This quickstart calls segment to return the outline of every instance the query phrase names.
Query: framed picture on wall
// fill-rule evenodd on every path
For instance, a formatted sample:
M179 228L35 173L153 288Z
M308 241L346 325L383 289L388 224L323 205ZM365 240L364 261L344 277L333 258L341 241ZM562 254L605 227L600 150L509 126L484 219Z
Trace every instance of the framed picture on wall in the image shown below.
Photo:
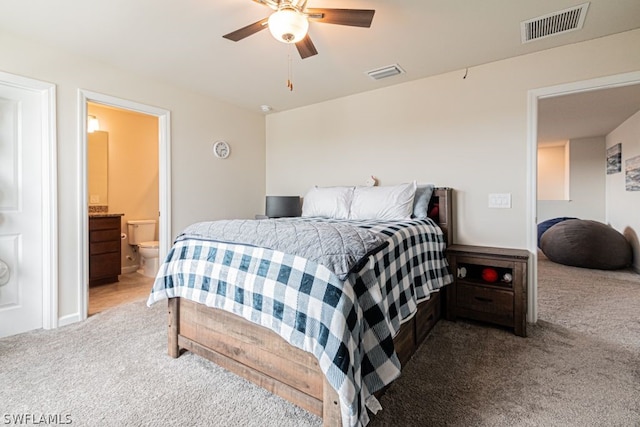
M625 169L625 177L626 191L640 191L640 156L637 156L626 160Z
M607 175L613 174L621 172L621 143L619 143L607 149L607 162L606 171Z

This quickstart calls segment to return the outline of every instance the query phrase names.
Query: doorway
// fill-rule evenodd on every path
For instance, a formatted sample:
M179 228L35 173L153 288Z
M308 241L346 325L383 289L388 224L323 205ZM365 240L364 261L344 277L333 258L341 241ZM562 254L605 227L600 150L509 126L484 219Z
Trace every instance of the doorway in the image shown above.
M130 220L145 220L151 223L151 234L144 240L157 242L158 215L159 211L158 200L158 117L88 102L88 122L87 169L89 208L89 295L88 316L148 295L153 279L149 268L143 271L143 262L149 267L157 264L157 259L145 259L136 246L132 245L127 225Z
M527 241L528 250L533 254L531 271L529 279L531 284L528 295L528 303L529 309L528 322L536 322L538 317L537 295L538 289L537 284L537 265L538 261L537 250L537 227L538 219L537 214L538 210L537 193L537 169L538 159L537 155L539 126L539 102L551 98L596 91L606 89L611 89L640 84L640 72L624 74L544 88L529 91L528 100L528 130L527 147L529 161L528 166L528 189L527 193L528 207L528 219L529 229ZM602 167L604 171L604 159L602 159Z
M126 220L139 220L143 216L157 221L157 230L159 259L163 259L168 250L170 230L170 168L169 125L170 115L168 111L96 93L80 90L80 128L81 174L82 193L80 210L82 219L80 236L83 256L79 295L80 306L79 311L85 319L89 314L89 294L97 295L89 285L89 209L100 208L106 205L107 210L117 214L123 214L124 219L121 224L122 272L135 272L141 259L135 248L128 244ZM94 195L89 195L88 141L88 123L86 119L89 115L94 116L100 121L101 114L106 124L111 119L112 138L119 140L121 151L114 142L111 157L126 156L111 168L115 173L114 179L108 179L112 184L120 187L119 196L111 196L103 203ZM99 289L98 294L106 294L106 306L128 298L128 295L140 295L141 290L149 291L153 279L139 275L140 280L133 280L128 275L120 277L126 279ZM150 122L156 127L149 132L155 135L150 147L145 150L143 146L137 147L138 152L124 152L127 146L135 145L143 135L130 135L138 126L131 126L135 121ZM154 164L147 165L147 169L157 169L157 173L144 175L145 166L141 164L137 168L135 158L140 159L142 155L146 160L153 159ZM137 190L142 190L142 194L132 194L128 201L126 194L123 198L121 193L129 193L128 187ZM115 122L123 120L130 123L118 126ZM104 132L109 130L101 125Z

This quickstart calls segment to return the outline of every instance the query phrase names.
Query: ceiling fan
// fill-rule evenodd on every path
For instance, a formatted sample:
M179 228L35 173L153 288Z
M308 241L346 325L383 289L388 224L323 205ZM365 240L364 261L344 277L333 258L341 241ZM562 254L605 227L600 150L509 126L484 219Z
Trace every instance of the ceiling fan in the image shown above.
M274 38L282 42L295 45L302 59L313 56L318 53L308 34L309 20L316 22L370 28L375 10L356 9L306 8L307 0L252 0L255 2L267 6L275 11L268 17L227 34L222 37L236 42L256 33L268 27Z

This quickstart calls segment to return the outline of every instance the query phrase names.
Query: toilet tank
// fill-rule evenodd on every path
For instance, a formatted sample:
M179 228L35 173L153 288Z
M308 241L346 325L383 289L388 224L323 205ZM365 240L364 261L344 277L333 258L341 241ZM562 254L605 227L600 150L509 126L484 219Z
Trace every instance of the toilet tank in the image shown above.
M129 245L137 245L143 242L154 241L155 239L155 228L156 220L128 220L127 223L129 239Z

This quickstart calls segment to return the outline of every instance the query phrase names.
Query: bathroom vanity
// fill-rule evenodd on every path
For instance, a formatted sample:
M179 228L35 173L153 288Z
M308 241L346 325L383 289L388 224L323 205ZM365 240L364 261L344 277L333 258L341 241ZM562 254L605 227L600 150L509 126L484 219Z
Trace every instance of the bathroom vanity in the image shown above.
M89 214L89 286L118 282L118 275L121 274L121 218L124 214Z

